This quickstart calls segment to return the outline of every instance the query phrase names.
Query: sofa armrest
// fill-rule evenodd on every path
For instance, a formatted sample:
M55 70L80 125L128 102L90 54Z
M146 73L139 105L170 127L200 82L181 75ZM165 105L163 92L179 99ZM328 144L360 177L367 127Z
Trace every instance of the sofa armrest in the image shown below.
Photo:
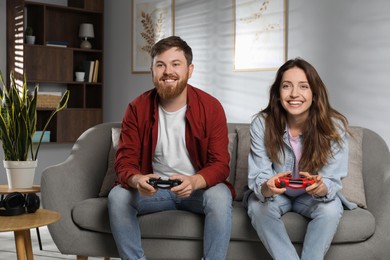
M41 188L42 204L44 208L56 211L61 214L61 220L58 222L49 226L49 229L54 241L61 252L65 252L75 240L75 236L80 230L73 222L71 214L75 204L86 199L98 197L102 182L106 173L108 156L111 144L111 127L120 127L120 123L104 123L91 128L84 132L78 139L73 146L70 155L64 162L47 168L43 171L41 179Z
M390 214L390 154L389 149L384 140L376 133L368 129L364 129L363 144L363 173L368 210L374 215L376 223L376 229L374 235L367 241L370 245L371 251L373 248L373 255L380 256L384 256L388 255L388 248L382 246L390 243L390 236L387 236L390 232L389 218Z

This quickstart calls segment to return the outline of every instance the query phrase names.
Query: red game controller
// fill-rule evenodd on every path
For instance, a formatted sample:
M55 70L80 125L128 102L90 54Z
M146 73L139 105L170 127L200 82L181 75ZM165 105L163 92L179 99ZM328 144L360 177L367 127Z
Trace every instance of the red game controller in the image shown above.
M315 180L313 179L308 179L303 177L301 178L295 178L295 179L290 176L291 177L279 177L275 182L275 186L279 188L283 188L288 187L294 189L300 189L305 188L315 183Z

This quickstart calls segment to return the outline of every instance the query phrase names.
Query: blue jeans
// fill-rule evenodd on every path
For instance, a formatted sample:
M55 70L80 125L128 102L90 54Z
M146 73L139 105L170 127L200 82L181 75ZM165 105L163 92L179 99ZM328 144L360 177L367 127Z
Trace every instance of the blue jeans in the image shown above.
M306 193L295 198L292 198L285 195L279 195L262 203L258 199L253 192L248 201L248 214L251 219L252 224L262 242L272 257L277 260L293 259L318 260L323 259L337 230L338 225L343 213L343 207L341 201L337 196L333 201L325 202L314 200L312 196ZM301 258L300 259L288 235L284 224L280 216L290 211L295 212L311 219L307 227Z
M172 210L179 209L205 215L203 253L205 260L224 260L226 258L231 232L232 208L232 197L229 189L225 184L221 183L207 189L197 190L192 193L190 197L184 198L178 198L176 194L166 189L159 189L157 193L151 197L141 196L137 190L133 189L128 190L119 185L113 188L109 194L108 199L108 206L111 228L121 259L127 260L134 259L146 259L141 243L141 236L139 224L137 216L165 210Z

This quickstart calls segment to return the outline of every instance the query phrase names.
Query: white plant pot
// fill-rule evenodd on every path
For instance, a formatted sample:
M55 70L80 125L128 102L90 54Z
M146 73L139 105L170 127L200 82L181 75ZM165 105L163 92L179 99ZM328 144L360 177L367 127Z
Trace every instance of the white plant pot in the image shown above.
M6 170L8 183L8 187L11 189L20 188L32 188L34 179L35 171L38 161L7 161L3 160L3 164Z
M27 35L26 38L26 43L31 44L35 44L35 36Z

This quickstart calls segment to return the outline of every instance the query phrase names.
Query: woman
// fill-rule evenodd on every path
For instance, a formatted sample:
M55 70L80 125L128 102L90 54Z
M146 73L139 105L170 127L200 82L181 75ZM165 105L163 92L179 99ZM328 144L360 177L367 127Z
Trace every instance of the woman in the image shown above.
M281 216L290 211L298 213L310 219L304 241L301 259L323 259L329 247L343 213L343 203L350 208L357 207L347 201L338 193L342 187L341 179L347 175L348 161L348 122L346 118L330 106L325 86L314 67L304 60L297 58L286 62L278 71L275 80L270 89L270 98L268 106L258 114L252 122L250 131L251 137L251 148L248 161L249 165L248 184L251 193L248 199L248 214L257 233L270 254L275 259L300 259L287 233ZM305 178L314 182L308 186L304 186L298 189L280 186L275 183L280 177Z

